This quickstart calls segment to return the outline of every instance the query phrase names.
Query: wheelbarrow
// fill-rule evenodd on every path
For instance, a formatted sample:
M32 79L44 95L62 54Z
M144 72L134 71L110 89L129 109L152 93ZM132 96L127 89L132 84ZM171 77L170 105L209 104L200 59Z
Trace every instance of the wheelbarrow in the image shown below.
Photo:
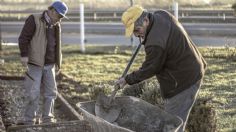
M175 132L179 129L182 124L182 123L181 119L164 111L157 106L151 104L139 98L134 97L130 96L124 96L120 97L115 97L116 102L118 106L122 109L118 117L115 121L116 122L111 123L97 116L95 116L95 105L96 101L81 102L77 104L77 106L82 113L84 117L84 119L88 121L91 125L92 129L96 132L135 132L133 131L140 132Z

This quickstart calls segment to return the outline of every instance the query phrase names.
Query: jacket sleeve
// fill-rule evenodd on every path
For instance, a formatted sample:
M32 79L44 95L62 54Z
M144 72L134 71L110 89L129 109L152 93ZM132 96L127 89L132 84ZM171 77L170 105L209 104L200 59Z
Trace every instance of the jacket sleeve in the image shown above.
M28 56L28 47L30 44L30 42L34 34L36 29L36 25L34 20L34 16L32 15L30 15L26 20L24 26L18 39L19 46L20 52L21 57L25 57Z
M129 74L125 77L126 82L130 85L138 83L155 75L161 70L164 60L162 56L163 56L164 53L162 48L158 46L149 46L145 48L146 55L145 60L142 65L140 69Z

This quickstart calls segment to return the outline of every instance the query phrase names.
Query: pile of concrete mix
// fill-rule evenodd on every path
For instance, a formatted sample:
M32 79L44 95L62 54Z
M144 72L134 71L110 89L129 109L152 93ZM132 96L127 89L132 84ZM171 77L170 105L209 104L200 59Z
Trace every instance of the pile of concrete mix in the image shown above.
M181 120L178 118L165 112L158 107L138 98L132 97L125 97L123 98L121 97L117 99L120 104L122 108L121 112L117 120L116 121L118 125L127 128L131 130L142 132L142 131L149 132L168 132L175 131L181 124Z

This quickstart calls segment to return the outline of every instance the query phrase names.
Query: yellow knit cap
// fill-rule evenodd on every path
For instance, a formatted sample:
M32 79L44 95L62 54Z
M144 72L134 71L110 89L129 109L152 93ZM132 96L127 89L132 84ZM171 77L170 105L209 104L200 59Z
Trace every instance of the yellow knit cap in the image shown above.
M130 37L132 35L134 28L134 24L137 19L141 16L144 10L141 6L137 5L135 5L131 7L126 10L122 15L122 21L126 29L125 34L126 37Z

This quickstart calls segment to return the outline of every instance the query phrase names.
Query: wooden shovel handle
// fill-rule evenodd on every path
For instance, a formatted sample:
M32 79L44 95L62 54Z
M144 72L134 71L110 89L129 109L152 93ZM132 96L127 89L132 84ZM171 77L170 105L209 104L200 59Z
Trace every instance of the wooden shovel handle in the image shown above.
M110 98L109 96L109 100L108 104L112 104L111 103L115 96L117 92L120 88L120 86L119 85L115 85L115 88L112 92Z
M125 77L127 73L130 68L130 67L132 64L134 60L137 55L137 54L139 51L142 45L141 38L139 37L140 44L139 42L139 44L135 50L131 58L124 71L121 77L121 78ZM117 92L120 88L120 86L119 85L115 85L114 88L115 88L112 92L110 98L109 96L109 100L108 104L112 104L111 103L115 96Z

